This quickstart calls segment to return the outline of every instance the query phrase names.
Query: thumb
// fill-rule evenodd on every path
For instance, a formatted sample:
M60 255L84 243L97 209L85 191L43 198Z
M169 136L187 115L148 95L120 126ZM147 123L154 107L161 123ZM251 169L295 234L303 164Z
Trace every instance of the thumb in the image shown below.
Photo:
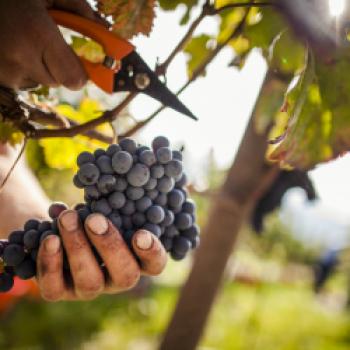
M136 255L137 255L141 262L142 271L148 275L156 275L160 274L163 270L166 264L167 260L167 255L165 250L160 241L153 234L148 231L144 230L138 230L134 235L132 239L132 243L133 249Z

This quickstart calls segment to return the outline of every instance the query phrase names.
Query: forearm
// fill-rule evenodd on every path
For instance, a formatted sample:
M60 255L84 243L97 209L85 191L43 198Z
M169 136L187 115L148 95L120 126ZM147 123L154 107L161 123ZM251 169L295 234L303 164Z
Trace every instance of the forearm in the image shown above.
M44 193L35 177L28 168L24 161L20 161L13 172L0 194L0 238L6 238L11 231L22 227L26 220L33 218L47 218L47 209L49 205L49 200ZM0 144L0 181L1 183L8 172L15 159L18 152L11 147L6 145Z

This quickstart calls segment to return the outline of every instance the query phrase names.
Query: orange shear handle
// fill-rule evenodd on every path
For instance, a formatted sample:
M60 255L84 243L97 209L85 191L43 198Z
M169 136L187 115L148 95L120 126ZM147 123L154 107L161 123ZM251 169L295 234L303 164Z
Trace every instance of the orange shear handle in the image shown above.
M114 34L102 25L93 21L67 12L56 10L49 10L49 14L57 24L80 33L83 35L88 37L100 44L103 48L106 54L116 60L120 60L126 56L134 50L134 46L130 43ZM95 84L108 93L112 93L114 86L114 78L115 70L106 67L101 63L93 63L81 57L80 58L89 77Z

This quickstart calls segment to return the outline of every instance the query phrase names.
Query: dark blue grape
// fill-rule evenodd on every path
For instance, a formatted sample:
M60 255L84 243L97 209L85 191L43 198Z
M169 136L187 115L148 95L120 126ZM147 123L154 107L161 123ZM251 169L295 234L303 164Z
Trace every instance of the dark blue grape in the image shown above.
M24 231L27 231L31 229L37 229L39 225L40 222L38 220L34 219L31 219L27 221L24 226Z
M5 247L9 245L9 244L8 240L2 239L0 241L0 256L2 256L4 251Z
M92 186L86 186L84 189L85 196L89 199L91 199L95 200L99 199L101 195L99 191L95 185L90 185Z
M183 173L181 177L177 182L176 180L175 187L180 188L185 187L187 184L187 177L185 173Z
M110 157L106 155L102 155L97 159L96 164L99 169L101 173L109 175L114 174L114 171L112 167L112 162Z
M157 197L154 200L154 204L164 207L167 205L167 195L163 193L159 193Z
M43 232L40 236L40 241L39 239L40 245L42 241L47 237L51 235L56 235L50 230Z
M194 249L198 247L200 243L200 237L198 236L197 235L194 239L190 240L192 250L193 249Z
M85 151L81 153L80 153L78 157L77 158L77 164L79 167L83 165L83 164L90 163L94 163L95 159L94 155L89 152Z
M37 230L41 233L47 230L51 230L52 225L50 221L44 221L40 223Z
M186 200L183 205L182 207L182 211L191 215L194 215L196 210L196 208L195 203L191 200Z
M151 177L155 179L159 179L163 177L165 173L165 170L163 166L159 164L158 164L151 166L150 171Z
M161 242L164 247L164 249L168 252L170 252L172 248L173 244L173 242L172 238L164 236L161 236L160 239Z
M59 233L58 223L58 219L53 219L51 226L51 229L53 233L58 235Z
M175 217L172 211L171 210L165 209L165 215L164 219L161 224L166 227L167 227L173 224L174 222Z
M120 151L120 152L115 153L112 158L112 166L114 170L117 174L126 174L131 168L133 163L133 159L129 152L124 151Z
M126 200L126 202L124 206L120 209L120 212L125 215L132 215L136 210L134 201L128 200Z
M169 193L167 198L169 207L173 208L177 208L182 206L185 200L185 198L182 192L176 189L174 189Z
M170 148L166 147L162 147L158 149L157 149L156 153L156 157L159 163L164 164L165 164L169 163L172 159L172 152Z
M108 200L104 198L101 199L95 202L94 209L93 211L101 214L107 216L110 214L111 214L112 210L111 205L110 207Z
M126 191L126 195L128 198L129 199L135 201L141 199L144 195L145 192L143 188L139 187L137 187L129 186Z
M121 192L125 191L128 186L128 183L126 179L122 177L116 177L116 181L115 188L116 191Z
M180 230L185 230L191 227L193 223L190 215L186 213L179 213L175 215L175 226Z
M174 187L175 183L174 179L167 177L169 176L165 176L158 180L157 186L157 190L163 193L169 193Z
M123 207L126 203L126 198L124 194L124 193L115 191L117 192L113 192L108 198L108 201L110 205L113 209L119 209Z
M21 263L25 257L25 253L24 248L22 245L14 244L8 244L5 248L3 254L3 259L6 264L10 266L15 266Z
M187 239L184 237L180 236L176 236L173 240L173 244L172 251L176 254L180 255L187 254L187 253L191 248L191 242Z
M150 177L150 171L148 167L143 164L139 163L136 163L131 169L128 173L127 176L127 180L132 186L139 187L144 186L148 181Z
M156 237L160 237L161 235L161 229L159 225L154 224L150 223L145 223L147 224L143 225L143 229L144 229L150 232L156 236Z
M146 222L146 217L143 213L139 212L137 212L132 215L132 222L135 227L138 228L142 227Z
M156 188L157 184L157 180L151 177L150 178L148 181L143 187L145 190L152 190Z
M31 259L35 262L36 262L38 254L39 249L38 251L38 249L35 249L31 251L30 254Z
M198 225L194 224L189 228L181 232L181 235L188 239L192 241L193 240L199 235L200 231Z
M122 149L123 150L131 154L137 153L136 152L137 148L137 144L136 143L133 139L127 138L123 138L119 143L119 145Z
M177 150L173 150L172 153L172 158L177 160L182 161L183 159L183 157L182 152L181 152Z
M103 175L103 177L102 175L98 181L97 186L97 187L100 192L105 195L108 194L114 190L116 184L116 180L114 176L110 175Z
M85 185L93 185L97 183L100 173L100 172L96 165L95 165L91 163L84 163L80 168L78 172L78 177L81 182Z
M147 210L146 215L148 221L153 224L157 224L161 223L164 219L165 218L165 214L163 209L161 206L157 205L153 205Z
M28 257L19 264L20 265L15 266L15 273L20 279L25 280L29 279L35 276L36 274L36 265L34 261Z
M77 211L78 214L81 222L84 223L87 218L91 213L89 209L86 207L84 208L82 208Z
M169 227L166 227L164 234L164 236L171 238L172 238L179 235L179 231L178 230L174 225L170 225Z
M170 146L170 142L169 141L166 137L162 136L157 136L152 142L152 147L154 151L158 150L160 148L164 147L168 147Z
M181 161L177 160L172 160L167 164L165 166L165 174L170 177L177 179L180 179L182 175L183 171L183 165Z
M29 250L37 248L39 246L41 233L37 230L30 230L25 232L23 240L24 246ZM50 227L51 229L51 224Z
M130 215L122 215L122 226L124 230L129 230L133 229L133 224L132 219Z
M12 288L14 284L14 279L12 274L8 273L4 272L6 273L0 273L0 292L4 293L10 291Z
M136 154L139 156L142 152L146 150L150 150L151 149L147 146L139 146L137 149Z
M101 149L96 149L94 152L94 156L96 160L101 156L105 155L106 154L105 150Z
M183 260L186 256L186 254L181 254L175 253L172 249L170 253L172 259L176 261L178 261Z
M80 180L77 174L75 175L74 175L73 179L73 183L76 187L80 189L84 188L84 185Z
M121 149L121 147L117 144L111 144L108 148L106 152L107 155L111 157L116 153L120 151Z
M152 201L158 196L159 192L158 190L154 189L155 190L146 191L146 196L150 198Z
M119 229L122 227L122 219L120 215L114 212L108 216L109 219L116 228Z
M18 230L16 231L14 231L10 234L8 239L9 243L19 244L22 245L23 243L24 231Z
M137 211L142 213L146 211L152 204L152 200L148 197L146 196L140 199L135 202L135 206Z
M150 167L156 163L156 158L154 153L150 150L144 150L139 156L139 161L149 167Z
M57 218L62 212L68 209L68 207L65 203L59 202L55 202L50 205L49 210L48 212L50 217L53 219Z

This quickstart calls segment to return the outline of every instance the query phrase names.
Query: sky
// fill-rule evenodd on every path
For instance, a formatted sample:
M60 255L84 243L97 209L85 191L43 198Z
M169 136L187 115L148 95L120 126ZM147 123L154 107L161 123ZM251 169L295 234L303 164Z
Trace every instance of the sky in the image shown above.
M228 168L233 160L249 118L266 71L266 64L258 51L254 51L249 57L245 66L241 71L226 67L233 56L229 49L225 49L210 66L205 78L200 78L195 82L181 95L181 99L199 119L198 123L168 108L138 134L138 139L147 144L157 135L166 135L174 145L186 145L186 170L193 180L201 178L201 171L212 148L216 162L220 168ZM310 173L320 198L315 204L309 205L300 191L294 190L287 195L283 203L281 218L300 238L308 242L316 242L333 247L340 247L348 244L350 233L350 156L345 156L341 159L320 166ZM154 67L158 58L161 63L175 46L186 31L186 27L180 27L178 23L185 10L179 6L176 11L166 13L159 11L150 37L137 37L133 42L141 55L150 66ZM175 91L185 83L187 78L186 67L186 58L184 54L179 54L168 69L167 82L169 88ZM138 96L129 109L136 119L144 119L159 106L157 102L146 96ZM215 33L217 29L217 21L213 18L207 18L194 34L207 33ZM195 10L191 16L197 16Z

